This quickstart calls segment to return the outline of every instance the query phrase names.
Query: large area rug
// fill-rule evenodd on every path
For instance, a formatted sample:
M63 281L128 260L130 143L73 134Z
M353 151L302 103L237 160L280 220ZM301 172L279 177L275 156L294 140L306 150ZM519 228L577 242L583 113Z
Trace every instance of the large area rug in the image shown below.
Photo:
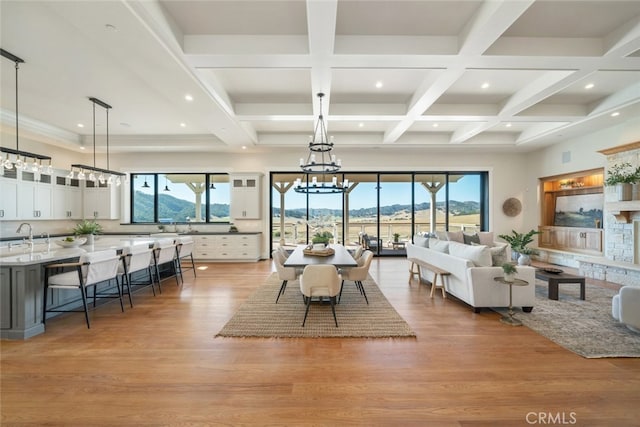
M363 337L370 338L393 337L415 337L415 333L391 305L381 292L374 280L370 277L364 283L369 303L360 295L353 282L346 280L340 304L336 305L336 316L340 327L336 328L329 303L311 305L305 328L301 326L305 309L298 281L289 281L286 292L275 305L275 301L281 282L275 272L256 292L245 301L216 337Z
M640 357L640 334L633 332L613 319L611 315L611 298L618 292L608 289L586 284L586 301L579 300L579 285L569 284L560 284L558 301L548 299L548 286L546 282L536 279L536 305L531 313L524 313L519 309L515 309L517 318L521 320L526 326L569 350L586 358L627 357ZM503 315L507 310L499 309Z

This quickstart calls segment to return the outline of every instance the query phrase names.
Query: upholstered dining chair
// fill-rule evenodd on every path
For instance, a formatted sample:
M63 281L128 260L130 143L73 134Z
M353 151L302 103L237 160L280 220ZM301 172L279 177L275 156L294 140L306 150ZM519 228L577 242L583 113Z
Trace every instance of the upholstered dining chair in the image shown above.
M180 284L178 277L176 263L176 246L173 240L169 238L163 238L157 240L154 245L153 257L151 263L151 265L155 272L155 278L157 281L160 293L162 293L160 271L159 267L166 264L170 264L172 275L175 276L178 287Z
M120 259L114 249L98 251L81 255L78 262L49 264L45 266L45 280L42 323L46 325L46 312L79 312L79 310L73 310L47 309L48 289L72 290L78 289L81 294L87 326L90 330L90 322L88 312L87 296L88 288L93 287L94 296L97 291L97 285L116 278ZM106 295L106 297L119 298L122 312L124 310L120 286L116 280L118 295ZM74 270L57 274L50 274L55 269L73 266Z
M183 274L183 267L182 260L188 258L187 261L190 261L191 267L185 268L193 270L194 277L196 277L196 272L194 260L193 255L193 251L195 246L195 242L192 236L185 236L183 237L179 237L176 241L176 245L177 257L176 264L181 281L184 283Z
M282 246L278 246L277 249L283 256L286 260L290 255L288 251Z
M357 261L362 255L365 249L364 248L362 245L359 245L355 250L353 256L353 258Z
M341 273L342 279L340 290L339 301L341 298L342 292L344 285L344 281L347 280L354 281L356 287L364 297L368 305L368 300L364 286L362 281L367 279L369 270L373 257L373 252L369 250L365 250L360 258L357 259L358 267L346 268L342 269Z
M118 271L118 276L121 280L121 283L123 294L125 293L125 284L126 286L126 292L130 302L130 306L133 307L132 299L131 286L133 285L132 278L132 274L141 271L146 270L152 289L154 296L156 295L152 277L151 269L152 249L146 244L138 244L135 245L124 247L121 256L123 261L119 264Z
M279 278L282 282L278 295L276 299L276 304L278 303L280 296L284 294L287 284L289 280L295 280L299 277L299 272L296 268L290 267L284 267L284 261L286 260L282 254L279 250L274 250L272 253L272 258L273 258L277 273Z
M305 326L306 320L313 297L318 297L321 299L328 296L330 303L336 327L338 326L335 309L336 297L340 290L340 285L341 279L334 265L323 264L312 264L305 267L300 278L300 288L305 300L306 306L302 327Z

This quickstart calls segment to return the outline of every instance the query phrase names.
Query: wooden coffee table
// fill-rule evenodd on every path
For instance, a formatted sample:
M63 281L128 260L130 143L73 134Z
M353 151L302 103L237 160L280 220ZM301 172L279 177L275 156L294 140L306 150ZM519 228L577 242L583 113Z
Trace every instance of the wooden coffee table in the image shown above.
M580 284L580 300L586 300L585 281L585 277L570 274L562 272L563 273L553 273L540 269L536 269L535 276L538 279L546 281L548 284L548 299L554 300L558 300L559 288L559 283L568 284Z

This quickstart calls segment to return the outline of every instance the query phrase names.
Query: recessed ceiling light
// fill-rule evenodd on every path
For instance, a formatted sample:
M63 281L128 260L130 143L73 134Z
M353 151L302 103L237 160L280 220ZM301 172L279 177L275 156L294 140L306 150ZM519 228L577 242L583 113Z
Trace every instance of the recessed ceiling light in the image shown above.
M378 81L375 83L375 87L377 88L381 88L383 87L383 83L382 81Z
M245 150L248 148L245 146L240 147L243 149L241 150Z
M193 96L189 94L186 94L184 97L186 101L193 101Z
M182 128L186 127L186 123L182 122L181 124L180 122L180 127L184 127Z
M84 146L80 146L81 151L82 150L85 150L85 147Z
M84 128L84 125L82 123L79 123L78 122L77 127L81 128Z
M105 28L107 31L116 32L118 31L118 28L115 26L111 24L107 24L106 23Z
M618 112L613 112L611 115L611 117L616 117L620 115L620 113Z
M487 82L486 82L482 84L481 87L482 89L486 89L490 87L490 84Z
M361 122L357 125L361 128L364 127L364 123L362 122Z
M438 123L434 123L433 122L432 127L436 128L440 125Z
M591 89L595 86L594 83L590 83L586 85L585 84L585 89Z
M510 127L513 125L511 123L507 123L506 122L505 127Z

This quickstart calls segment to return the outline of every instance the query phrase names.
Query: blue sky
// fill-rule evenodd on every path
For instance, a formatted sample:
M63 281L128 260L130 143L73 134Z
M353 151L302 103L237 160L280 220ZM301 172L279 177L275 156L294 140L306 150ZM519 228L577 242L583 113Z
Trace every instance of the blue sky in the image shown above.
M411 185L404 183L386 182L381 184L381 205L406 204L411 204ZM451 199L459 201L479 200L479 183L480 179L478 175L466 175L450 187ZM360 183L350 195L350 209L370 208L376 205L375 183ZM174 197L193 202L194 198L194 193L184 185L167 182L170 192L164 193L165 184L164 177L160 174L158 186L160 194L168 194ZM341 195L317 195L312 198L311 206L315 208L322 208L341 209ZM229 184L216 184L216 189L212 190L213 203L230 204ZM295 193L291 189L287 194L287 208L303 208L306 204L306 195ZM147 189L143 188L144 180L144 174L135 179L134 183L136 191L141 191L146 194L153 194L153 177L148 175L148 184L152 187ZM416 192L416 203L425 202L430 200L428 193L420 187ZM443 187L436 196L438 201L444 201L445 191ZM274 202L279 204L279 198L275 192Z

